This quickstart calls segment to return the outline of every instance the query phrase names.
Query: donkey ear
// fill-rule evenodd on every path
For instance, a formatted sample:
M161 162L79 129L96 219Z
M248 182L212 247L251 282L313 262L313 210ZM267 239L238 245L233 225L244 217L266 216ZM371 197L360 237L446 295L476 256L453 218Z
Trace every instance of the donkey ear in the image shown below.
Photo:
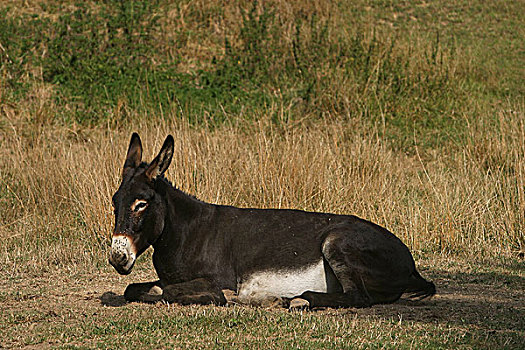
M133 133L131 137L130 143L128 149L126 158L123 169L123 175L129 169L138 167L141 161L142 157L142 146L140 138L137 133Z
M155 158L150 164L147 169L145 173L150 180L154 180L158 177L164 174L164 173L168 168L171 162L173 156L174 146L174 141L173 136L169 135L165 140L163 145L159 153Z

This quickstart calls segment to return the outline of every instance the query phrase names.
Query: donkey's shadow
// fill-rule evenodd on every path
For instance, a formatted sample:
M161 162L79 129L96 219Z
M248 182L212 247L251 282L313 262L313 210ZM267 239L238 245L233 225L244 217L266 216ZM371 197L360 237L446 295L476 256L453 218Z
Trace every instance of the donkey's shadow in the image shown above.
M116 307L121 307L127 304L127 302L124 297L124 295L118 295L113 292L104 292L99 298L100 301L103 306Z

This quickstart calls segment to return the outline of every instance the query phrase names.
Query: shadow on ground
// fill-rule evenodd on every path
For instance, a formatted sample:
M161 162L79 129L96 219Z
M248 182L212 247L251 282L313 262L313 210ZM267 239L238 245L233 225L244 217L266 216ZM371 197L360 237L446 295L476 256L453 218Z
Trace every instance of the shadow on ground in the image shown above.
M500 345L504 348L518 348L523 345L516 343L518 339L525 339L525 299L523 295L525 288L525 279L521 276L522 266L512 266L512 269L500 271L456 271L446 268L441 270L435 269L424 271L424 276L436 283L437 295L430 299L419 301L403 298L394 304L376 305L370 308L358 309L353 308L345 309L321 309L312 311L331 317L340 317L347 314L385 319L388 322L411 322L440 325L445 324L449 327L458 327L464 330L466 336L474 337L483 343L483 339L491 338L491 343ZM110 292L105 292L99 299L103 306L120 307L127 304L123 296Z
M444 323L463 327L473 333L478 333L502 338L502 345L512 335L521 335L525 340L525 300L523 293L525 286L525 281L522 277L500 273L467 273L463 272L453 273L449 271L434 271L427 273L436 285L438 294L429 300L415 301L403 298L394 304L379 305L366 309L352 309L359 315L367 315L391 320L408 321L427 323Z
M113 292L106 292L101 295L99 299L101 303L103 306L116 307L120 307L126 305L127 303L123 295L118 295Z

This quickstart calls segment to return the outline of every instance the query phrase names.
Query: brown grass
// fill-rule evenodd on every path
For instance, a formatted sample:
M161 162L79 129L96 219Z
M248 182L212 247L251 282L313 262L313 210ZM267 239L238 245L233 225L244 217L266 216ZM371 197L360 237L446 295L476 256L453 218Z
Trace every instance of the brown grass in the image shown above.
M380 137L376 128L359 119L324 122L300 122L279 127L263 118L258 122L234 120L228 125L212 128L194 128L180 120L122 127L118 129L79 129L33 123L34 112L47 103L44 94L25 111L6 108L0 140L2 197L0 232L1 269L18 272L74 263L89 267L105 261L105 252L112 228L111 195L117 188L121 166L131 131L137 130L143 138L146 160L151 160L167 134L172 133L176 140L174 160L167 176L181 189L213 203L251 207L273 207L355 214L383 225L400 237L416 255L426 252L481 259L507 255L524 249L525 197L525 130L522 105L517 111L500 110L497 122L486 125L491 118L483 117L471 125L464 144L452 144L433 150L416 148L413 155L393 150L388 141Z

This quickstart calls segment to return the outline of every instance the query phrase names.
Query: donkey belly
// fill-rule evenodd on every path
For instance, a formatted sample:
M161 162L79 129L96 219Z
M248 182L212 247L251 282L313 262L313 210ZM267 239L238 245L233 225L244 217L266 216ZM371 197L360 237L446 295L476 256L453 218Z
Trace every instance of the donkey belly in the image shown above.
M263 300L272 297L287 297L289 298L301 295L305 291L326 292L335 287L332 284L337 283L334 275L332 278L330 271L326 270L323 259L311 265L305 266L295 269L281 269L260 271L251 274L244 278L242 282L238 284L238 297L241 302Z

